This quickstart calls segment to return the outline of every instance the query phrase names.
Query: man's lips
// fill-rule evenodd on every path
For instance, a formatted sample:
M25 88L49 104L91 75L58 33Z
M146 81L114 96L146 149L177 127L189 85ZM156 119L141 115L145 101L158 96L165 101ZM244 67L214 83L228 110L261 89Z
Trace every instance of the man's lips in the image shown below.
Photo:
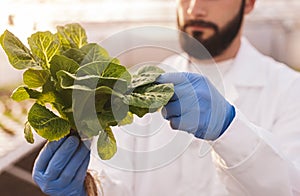
M186 29L186 31L190 32L197 31L203 31L207 29L211 29L211 27L206 26L194 25L192 26L188 26Z

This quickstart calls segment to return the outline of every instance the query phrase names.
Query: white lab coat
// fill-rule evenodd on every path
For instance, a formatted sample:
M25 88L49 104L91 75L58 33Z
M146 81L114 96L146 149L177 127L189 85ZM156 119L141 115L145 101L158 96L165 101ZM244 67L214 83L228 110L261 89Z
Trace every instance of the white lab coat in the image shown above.
M242 39L242 45L230 69L222 76L225 90L224 95L236 108L236 115L233 121L224 134L214 142L207 142L180 131L172 131L167 121L163 120L159 112L146 116L146 120L138 119L141 125L131 125L125 131L118 127L114 129L118 147L136 152L146 152L140 156L119 151L111 161L105 162L99 160L96 149L93 150L90 168L97 170L105 196L201 196L229 195L240 196L246 195L257 196L264 196L268 195L277 196L300 195L300 76L285 65L277 62L270 58L263 55L253 48L247 40ZM186 59L179 56L173 56L166 60L167 64L176 66L183 71L190 71L187 67L188 63ZM141 132L145 133L149 127L159 125L159 129L154 128L157 132L150 137L133 137ZM151 156L148 151L158 151L166 144L172 147L168 151L157 152L157 156ZM182 139L183 143L169 144L176 138ZM123 171L117 168L128 170L138 170L138 172ZM143 127L143 123L148 125ZM131 130L131 134L127 132Z

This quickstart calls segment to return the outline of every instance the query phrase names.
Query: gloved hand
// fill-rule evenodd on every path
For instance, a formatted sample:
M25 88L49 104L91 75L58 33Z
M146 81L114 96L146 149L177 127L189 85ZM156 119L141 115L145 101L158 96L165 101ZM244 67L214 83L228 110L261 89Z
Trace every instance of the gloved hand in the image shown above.
M177 72L175 73L166 73L161 75L157 80L158 83L173 83L175 92L174 95L166 106L162 110L162 114L166 119L170 121L170 126L174 129L182 130L195 135L195 137L213 141L223 134L232 121L235 115L235 108L230 104L226 100L210 82L208 79L201 75L193 73L187 73Z
M83 196L87 195L85 191L84 182L86 173L90 158L89 144L84 144L83 142L79 142L78 138L74 136L70 136L61 140L47 143L40 153L35 163L33 171L33 179L45 194L52 196Z

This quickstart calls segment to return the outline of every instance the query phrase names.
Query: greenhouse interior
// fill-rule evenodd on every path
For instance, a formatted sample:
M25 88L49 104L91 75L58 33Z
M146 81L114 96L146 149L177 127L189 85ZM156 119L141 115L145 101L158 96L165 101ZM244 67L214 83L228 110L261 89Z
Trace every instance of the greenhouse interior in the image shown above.
M10 41L4 33L8 31L14 34L29 49L30 36L35 33L49 31L54 34L59 26L70 24L79 24L85 31L88 43L96 43L103 47L111 57L117 58L119 63L133 71L146 64L158 64L171 55L176 54L181 50L179 45L177 8L178 4L189 4L190 8L197 4L200 8L202 3L207 6L221 1L199 0L89 0L1 0L0 24L1 42L2 46L0 50L0 97L0 191L2 196L39 196L52 194L42 189L44 185L37 183L33 173L34 167L39 153L47 143L47 139L43 138L38 130L30 132L34 139L34 143L28 143L28 120L34 129L33 123L29 117L30 109L34 103L32 99L17 101L16 89L20 86L26 90L28 98L35 97L26 86L30 87L25 75L25 69L17 68L17 61L24 61L29 56L24 56L17 59L8 55ZM242 39L246 38L259 52L279 62L295 72L300 71L300 0L257 0L251 13L245 16ZM139 134L134 131L125 131L124 133L137 137L137 147L131 149L131 145L127 146L116 138L119 151L119 144L125 150L142 152L151 150L142 147L139 143L147 142L147 138L160 133L154 132L150 134L143 130ZM144 180L138 175L144 171L156 171L155 160L147 162L142 158L133 171L137 177L126 174L135 181ZM134 116L133 124L139 125L151 121L151 126L160 123L152 116L147 114L144 120L139 121L138 117ZM139 195L148 189L139 182L127 195ZM169 195L201 195L203 194L173 192ZM105 188L97 195L123 195L118 192L105 194ZM146 164L154 164L152 168L139 167L140 162ZM114 170L119 170L122 166L114 160L109 163L115 163ZM128 173L132 172L134 164L122 169ZM299 181L292 187L299 190L294 195L300 194ZM173 162L169 160L156 167L161 168ZM37 93L42 87L32 84ZM154 144L153 152L162 146ZM297 137L300 143L299 132L292 137ZM17 53L27 51L23 47L22 51L12 51ZM272 193L267 191L257 195L267 195L264 193ZM227 194L228 195L243 195L237 193ZM77 87L70 84L69 89ZM300 177L298 154L298 173ZM52 195L68 195L67 193L57 194ZM250 3L256 0L245 0ZM207 193L202 195L215 195ZM207 186L212 185L207 181ZM228 18L224 12L224 18ZM115 133L116 137L121 133ZM165 195L162 189L161 195ZM277 195L288 195L283 193ZM30 45L31 50L35 49ZM230 2L240 2L240 0ZM15 63L15 67L10 65ZM174 155L174 160L178 157ZM16 42L12 44L20 44Z

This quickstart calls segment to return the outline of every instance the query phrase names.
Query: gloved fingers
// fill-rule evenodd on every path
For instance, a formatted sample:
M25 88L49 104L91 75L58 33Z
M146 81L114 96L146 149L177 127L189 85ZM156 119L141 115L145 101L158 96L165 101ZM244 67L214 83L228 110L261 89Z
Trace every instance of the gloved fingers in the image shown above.
M70 184L75 184L75 185L79 183L83 183L86 175L87 170L90 160L90 154L87 154L84 159L82 163L78 169Z
M194 88L192 83L181 83L183 84L179 84L175 86L174 87L174 94L170 100L170 101L174 101L179 100L183 98L190 97L188 98L197 100L197 89Z
M89 147L85 146L85 144L81 143L79 148L75 153L71 159L62 172L57 180L60 183L58 184L63 184L65 185L70 184L70 183L76 174L78 170L85 160L86 156L90 154L90 152Z
M194 134L197 130L199 125L199 121L196 120L197 118L198 117L194 118L194 114L193 113L189 113L184 115L183 116L170 118L169 121L170 121L170 125L172 128L172 129L185 131L189 133L193 133Z
M181 126L180 125L181 121L181 117L173 117L169 119L171 128L177 130L179 130Z
M179 117L182 113L182 109L179 101L178 100L176 101L170 102L162 108L161 112L163 117L166 119L168 119L172 117Z
M64 193L60 195L81 196L85 196L86 194L84 182L86 174L90 159L90 154L87 154L84 158L83 162L80 164L79 164L80 166L77 171L74 171L75 175L69 184L65 186L61 192Z
M45 178L49 181L57 179L62 171L69 161L78 147L79 143L79 139L75 136L69 136L65 141L58 149L55 153L50 161L46 170L44 174Z
M48 142L43 148L39 154L38 158L36 159L33 171L34 173L33 172L33 176L35 172L45 173L44 172L47 167L49 162L56 151L66 139L66 137L58 141Z

